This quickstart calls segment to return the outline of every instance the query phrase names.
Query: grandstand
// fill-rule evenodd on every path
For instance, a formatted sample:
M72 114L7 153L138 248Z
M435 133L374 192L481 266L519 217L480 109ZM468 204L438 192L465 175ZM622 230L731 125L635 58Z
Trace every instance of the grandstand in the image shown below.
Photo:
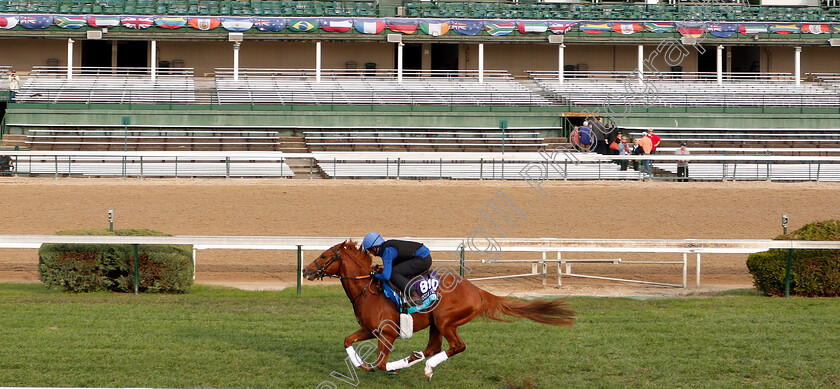
M840 147L836 129L840 114L840 12L836 3L785 5L716 4L680 2L611 3L346 1L112 0L0 0L0 72L17 71L22 80L13 97L5 76L0 81L4 97L0 147L29 149L33 152L205 152L286 153L296 176L345 177L391 177L393 168L400 165L401 177L463 179L508 178L531 161L521 157L538 150L569 149L568 134L588 117L602 116L633 136L651 126L662 136L665 153L686 140L695 154L812 157L835 156ZM550 179L650 179L639 172L620 171L614 162L579 152L581 159ZM817 180L831 179L834 161L784 160L762 171L769 179L809 179L817 168ZM727 179L729 165L718 161L701 161L691 173L698 179ZM731 178L762 177L761 162L739 166ZM654 161L654 177L669 176L671 161ZM418 159L405 154L394 165L388 153L440 153ZM386 157L360 161L347 155L377 152ZM472 159L469 153L503 153L505 158ZM78 154L81 171L97 168ZM218 177L218 165L206 168Z

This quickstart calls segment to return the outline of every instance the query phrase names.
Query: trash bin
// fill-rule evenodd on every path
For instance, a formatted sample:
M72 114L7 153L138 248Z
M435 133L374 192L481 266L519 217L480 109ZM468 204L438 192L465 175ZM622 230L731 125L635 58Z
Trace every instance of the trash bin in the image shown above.
M366 73L369 75L374 75L376 72L376 63L368 62L369 63L365 63L365 65Z

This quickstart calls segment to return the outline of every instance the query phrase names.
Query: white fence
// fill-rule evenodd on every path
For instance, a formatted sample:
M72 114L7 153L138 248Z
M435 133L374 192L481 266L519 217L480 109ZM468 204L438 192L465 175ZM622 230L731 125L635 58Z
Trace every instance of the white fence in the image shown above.
M700 287L701 254L739 254L759 252L771 249L840 249L840 241L729 240L695 239L570 239L548 238L523 239L503 238L480 242L482 249L478 249L474 241L455 238L404 237L399 239L408 239L422 242L433 251L444 255L435 254L436 262L463 261L467 253L485 257L494 253L541 253L541 258L510 260L501 259L492 262L506 263L524 262L533 264L531 273L483 278L488 279L533 276L541 276L545 287L548 273L547 265L553 262L557 264L558 287L562 287L562 276L592 278L686 288L687 284L688 254L696 254L696 285ZM170 237L144 236L35 235L0 235L0 248L15 249L27 248L35 250L43 244L67 243L72 244L193 245L193 261L196 261L196 250L220 249L273 250L322 251L349 238L346 237L290 237L268 236L174 236ZM672 284L650 281L624 279L576 274L571 272L571 264L580 262L609 262L620 265L633 264L682 264L682 284ZM581 253L666 253L681 254L681 261L622 261L618 259L562 259L563 253ZM309 261L298 254L298 270ZM548 259L548 253L556 253L557 259ZM470 262L491 262L485 259ZM298 271L298 286L302 280Z

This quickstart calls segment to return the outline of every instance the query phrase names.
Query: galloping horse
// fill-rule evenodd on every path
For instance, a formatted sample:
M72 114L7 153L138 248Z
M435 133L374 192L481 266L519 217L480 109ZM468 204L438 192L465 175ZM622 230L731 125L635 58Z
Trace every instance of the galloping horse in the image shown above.
M456 274L448 273L441 275L440 302L429 310L412 314L415 333L429 326L429 340L426 348L422 353L414 352L406 358L397 361L387 362L394 341L399 335L399 313L392 302L382 292L379 282L371 277L372 257L366 252L357 247L354 241L345 241L325 251L303 270L303 276L310 280L326 277L340 278L343 287L354 308L354 312L361 328L344 339L344 344L351 362L357 367L373 372L376 368L387 371L395 371L409 367L428 357L425 366L425 376L429 381L436 366L447 359L465 350L466 346L457 333L457 327L466 324L479 315L498 321L505 321L501 315L525 318L548 325L571 326L574 319L574 312L565 308L563 299L524 301L496 296L479 288ZM374 338L378 338L378 353L375 363L365 363L352 346L354 342ZM442 342L441 337L445 337L450 349L441 352Z

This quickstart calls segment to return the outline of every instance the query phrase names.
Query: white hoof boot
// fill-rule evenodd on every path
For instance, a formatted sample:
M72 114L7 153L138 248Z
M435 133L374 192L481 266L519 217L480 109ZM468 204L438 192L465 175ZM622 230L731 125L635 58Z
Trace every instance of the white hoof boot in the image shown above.
M425 368L425 376L428 382L429 381L430 381L432 377L433 373L433 369L431 367L427 366Z

